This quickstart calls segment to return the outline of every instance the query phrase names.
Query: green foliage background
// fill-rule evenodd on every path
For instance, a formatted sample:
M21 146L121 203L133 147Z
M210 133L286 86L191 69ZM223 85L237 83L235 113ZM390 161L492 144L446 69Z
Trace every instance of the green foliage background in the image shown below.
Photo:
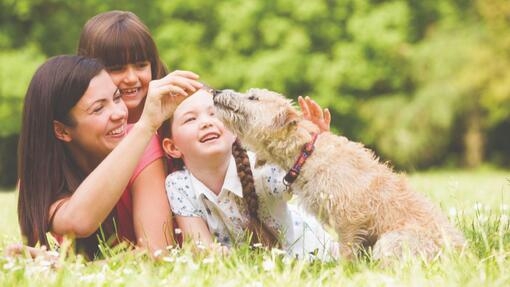
M13 169L13 140L20 128L22 99L32 74L45 59L54 55L74 53L81 28L87 19L100 12L113 9L130 10L137 14L153 32L162 57L170 70L179 69L193 70L201 75L202 80L217 88L230 88L242 90L252 87L263 87L281 92L292 98L308 94L333 113L333 129L376 150L383 160L387 160L400 169L414 170L439 166L474 167L487 163L503 166L510 166L510 104L510 2L506 0L310 0L306 1L288 0L180 0L128 1L0 0L0 185L13 185L16 176L6 176L6 171Z

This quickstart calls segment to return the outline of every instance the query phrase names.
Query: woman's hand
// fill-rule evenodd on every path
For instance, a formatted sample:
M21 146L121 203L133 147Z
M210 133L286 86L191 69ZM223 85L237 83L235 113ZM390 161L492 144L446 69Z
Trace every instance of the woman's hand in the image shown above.
M303 113L304 118L311 121L318 126L321 132L330 131L331 115L328 109L322 109L319 104L318 104L313 100L308 97L304 98L300 96L298 98L298 102Z
M39 248L35 247L27 246L20 243L14 243L6 247L4 251L4 255L8 257L19 257L30 258L34 259L41 258L51 263L51 267L58 268L59 266L58 262L60 257L59 253L55 251L48 251L45 245Z
M163 121L171 117L176 108L187 96L192 94L202 87L204 85L198 81L199 76L193 72L177 70L160 79L151 81L149 84L148 94L146 100L144 108L140 121L145 121L155 132Z

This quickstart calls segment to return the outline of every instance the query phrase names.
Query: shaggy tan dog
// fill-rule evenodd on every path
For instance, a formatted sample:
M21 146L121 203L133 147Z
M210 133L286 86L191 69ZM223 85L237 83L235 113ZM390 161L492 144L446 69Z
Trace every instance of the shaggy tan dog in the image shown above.
M218 115L249 149L255 152L257 156L286 170L296 167L296 159L301 158L302 166L297 166L300 170L292 185L293 190L307 210L337 232L340 240L343 256L349 258L358 253L360 247L372 246L373 258L380 259L407 254L421 255L429 259L439 254L443 247L460 248L466 243L464 237L448 220L435 205L409 186L404 176L394 173L388 165L380 163L372 151L360 144L328 132L319 133L314 144L314 151L304 161L301 155L304 146L313 140L312 134L318 132L318 128L310 122L302 118L300 114L292 105L291 101L277 93L260 89L252 89L245 93L238 93L231 90L217 91L214 98Z

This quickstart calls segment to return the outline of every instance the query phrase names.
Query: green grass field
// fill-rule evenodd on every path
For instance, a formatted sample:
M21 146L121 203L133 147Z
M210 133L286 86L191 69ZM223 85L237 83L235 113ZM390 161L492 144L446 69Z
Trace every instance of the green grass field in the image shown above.
M195 254L189 248L172 249L169 255L156 263L142 254L109 250L110 257L99 262L87 263L75 256L61 259L61 268L51 269L45 260L0 257L0 286L168 286L275 286L375 286L510 286L510 171L483 170L479 171L443 171L414 174L410 176L411 183L418 190L426 194L443 209L465 234L471 246L462 254L447 254L439 260L425 262L418 258L406 258L385 269L366 258L355 262L308 262L286 258L278 251L239 249L226 256L204 253ZM0 225L2 229L0 243L2 254L4 246L19 241L16 213L16 194L12 192L0 192Z

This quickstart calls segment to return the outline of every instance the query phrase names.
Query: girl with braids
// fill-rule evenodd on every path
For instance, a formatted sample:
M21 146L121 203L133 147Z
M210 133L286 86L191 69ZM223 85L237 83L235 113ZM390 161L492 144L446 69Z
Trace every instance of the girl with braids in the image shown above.
M208 246L217 242L223 246L230 247L249 238L252 243L258 243L270 247L281 247L291 254L300 256L315 251L321 256L329 252L330 240L325 231L315 222L308 224L303 221L301 216L287 203L291 196L282 182L284 172L273 166L265 165L260 168L254 169L255 158L253 153L247 153L233 135L216 116L211 93L201 88L199 91L185 99L176 109L171 120L164 123L160 130L163 148L167 154L174 159L182 160L183 168L170 174L166 180L167 194L178 225L185 239L190 239Z

